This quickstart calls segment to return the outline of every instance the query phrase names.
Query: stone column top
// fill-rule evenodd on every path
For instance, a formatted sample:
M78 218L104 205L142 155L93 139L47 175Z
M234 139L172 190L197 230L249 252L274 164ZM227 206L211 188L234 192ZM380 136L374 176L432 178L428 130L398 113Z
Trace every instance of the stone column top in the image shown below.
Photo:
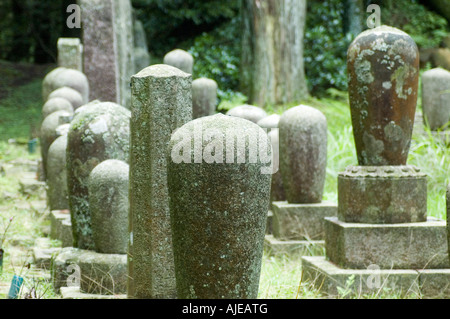
M160 77L158 78L165 77L183 77L188 78L186 77L191 77L191 74L184 72L181 70L177 68L170 65L164 64L155 64L145 68L133 76L135 78L142 78L151 76Z

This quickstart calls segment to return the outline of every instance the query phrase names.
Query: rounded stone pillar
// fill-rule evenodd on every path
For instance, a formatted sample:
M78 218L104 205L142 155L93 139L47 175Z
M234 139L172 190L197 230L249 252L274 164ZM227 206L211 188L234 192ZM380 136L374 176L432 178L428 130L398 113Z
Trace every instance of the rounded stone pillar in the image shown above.
M83 98L79 92L69 87L62 87L53 91L49 94L48 99L59 97L64 98L69 101L72 105L73 109L75 110L79 107L84 104Z
M419 67L419 54L417 46L412 38L404 32L396 28L381 26L363 32L355 38L349 47L347 57L349 84L349 96L354 137L358 161L359 165L405 165L409 151L416 107Z
M59 97L53 97L55 98L51 98L43 105L42 112L42 116L44 119L50 114L56 111L61 111L61 110L69 112L69 113L73 114L73 107L72 105L67 99Z
M267 165L258 157L254 158L250 155L259 150L270 151L270 143L266 133L254 123L238 118L218 114L197 119L185 124L172 135L168 151L168 182L170 197L170 208L178 298L257 298L267 213L270 194L271 175L262 173ZM239 154L246 154L246 161L238 161Z
M217 84L214 80L206 78L200 78L192 81L192 93L193 115L193 119L205 116L213 115L215 113L217 101L217 90L218 88Z
M327 123L326 118L323 113L312 107L304 105L299 105L284 112L281 117L279 123L280 170L282 175L284 188L286 193L286 198L289 203L320 203L322 199L324 187L326 171L327 155Z
M194 60L191 54L186 51L180 49L176 49L169 52L164 56L163 61L164 64L170 65L177 68L186 73L193 74L193 68Z
M422 75L422 99L423 117L425 124L429 124L430 130L435 131L444 127L450 121L450 72L441 68L436 68L426 71Z
M87 103L89 99L89 85L87 77L81 72L73 69L69 69L61 67L58 67L46 75L43 81L42 92L44 101L47 101L49 94L53 91L59 88L64 87L69 87L77 91L82 95L83 99L83 103Z
M129 236L128 231L128 197L129 167L127 163L119 160L106 160L99 164L91 171L88 184L89 192L89 204L91 212L92 232L95 245L95 250L100 253L111 254L123 254L127 253L128 241Z

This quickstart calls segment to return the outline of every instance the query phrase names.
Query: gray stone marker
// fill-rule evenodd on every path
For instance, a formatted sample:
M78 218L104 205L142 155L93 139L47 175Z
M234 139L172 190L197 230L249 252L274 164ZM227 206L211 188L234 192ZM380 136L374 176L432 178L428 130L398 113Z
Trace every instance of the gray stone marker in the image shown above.
M118 103L128 108L130 104L130 97L129 88L131 75L134 74L134 58L132 52L134 45L132 26L131 4L129 0L78 0L82 10L81 18L83 27L82 31L83 35L84 55L84 71L91 85L91 89L90 98Z
M109 254L127 254L128 236L128 198L129 168L127 163L117 160L106 160L99 164L91 171L88 184L89 192L89 204L91 212L92 233L95 245L95 250L100 253Z
M213 115L215 113L217 101L217 91L218 87L216 82L214 80L206 78L200 78L192 81L192 93L193 115L194 119L205 116Z
M47 157L48 149L53 142L61 135L57 128L62 124L70 122L72 113L62 110L51 113L45 118L42 123L40 131L40 137L41 153L44 170L44 175L47 176Z
M169 52L164 56L163 61L164 64L170 65L192 75L193 71L193 68L194 60L191 54L181 49L176 49L174 50Z
M266 117L267 117L267 113L261 108L256 106L244 104L239 106L234 107L227 112L226 115L238 117L246 119L255 123Z
M338 217L325 217L325 239L326 257L316 257L302 258L305 280L314 281L325 274L329 276L323 290L329 294L336 294L338 287L343 287L342 274L353 275L358 284L350 288L360 293L381 291L383 285L381 278L376 285L372 279L390 276L389 282L395 281L395 288L388 284L383 286L406 292L414 285L423 296L450 294L448 283L450 279L447 234L445 221L426 216L426 176L418 168L405 164L409 149L416 106L418 77L419 73L418 50L413 40L405 32L388 27L379 27L362 32L349 47L348 54L350 103L354 129L359 166L351 166L338 175ZM411 282L411 272L416 275ZM378 134L380 127L383 132Z
M69 208L68 199L67 181L66 158L67 138L67 134L64 134L56 139L49 147L47 155L47 168L46 172L47 182L47 199L50 210L65 210Z
M130 125L131 131L130 171L129 198L130 202L129 229L130 234L128 264L129 269L128 298L176 298L175 274L173 256L169 206L169 195L167 185L167 163L166 152L170 137L174 130L180 127L192 119L191 75L169 65L152 65L132 77L132 113Z
M280 170L283 183L285 201L276 201L272 203L273 217L273 237L267 237L269 246L271 241L290 241L293 247L289 250L296 250L303 251L304 241L313 240L317 245L321 245L325 235L323 217L334 216L338 213L336 204L322 202L323 191L325 180L327 156L327 123L324 114L315 108L303 104L284 111L279 121L279 144Z
M83 99L83 103L87 103L89 99L89 83L88 79L82 72L72 69L58 67L50 72L46 75L43 81L42 90L42 95L43 101L47 101L50 93L57 89L64 87L69 87L77 91L81 94Z
M129 152L129 127L130 111L120 105L109 102L92 102L79 108L70 124L66 157L67 163L67 175L69 198L69 204L73 229L74 247L93 250L95 247L92 235L91 220L91 213L89 204L88 181L90 172L100 163L108 159L116 159L128 162Z
M67 99L59 97L55 97L53 98L49 98L42 108L42 116L44 119L50 114L56 111L58 111L63 110L73 114L73 107L72 105Z
M436 68L426 71L422 75L422 103L424 123L429 125L430 129L433 131L443 128L450 120L450 72L441 68Z
M68 100L71 104L73 108L73 110L75 110L82 105L85 104L82 96L79 92L69 87L62 87L53 91L49 94L48 99L59 97Z
M83 46L79 38L59 38L57 43L58 53L58 66L77 70L83 73Z
M170 207L178 298L257 298L258 291L268 204L269 204L271 175L261 172L268 163L259 157L253 160L250 153L267 149L270 158L270 143L266 133L257 125L243 119L217 114L192 121L177 130L172 137L169 147L168 180L170 196ZM241 155L246 156L243 161L235 159ZM235 142L236 138L242 142Z

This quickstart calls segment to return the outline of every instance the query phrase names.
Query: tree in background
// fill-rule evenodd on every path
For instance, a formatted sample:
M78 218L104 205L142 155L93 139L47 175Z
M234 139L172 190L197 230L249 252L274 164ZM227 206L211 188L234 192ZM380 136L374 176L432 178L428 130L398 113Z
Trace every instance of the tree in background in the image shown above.
M242 87L244 92L249 98L250 103L261 106L288 103L300 100L308 96L303 63L303 41L306 16L306 0L244 0L242 8L242 20L243 24L242 39L241 72Z

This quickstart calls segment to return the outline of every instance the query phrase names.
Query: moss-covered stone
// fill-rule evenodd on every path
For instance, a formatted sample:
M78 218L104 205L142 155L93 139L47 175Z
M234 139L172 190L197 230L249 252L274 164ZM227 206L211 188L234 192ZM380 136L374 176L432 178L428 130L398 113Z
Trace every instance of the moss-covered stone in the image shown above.
M268 206L270 197L271 171L267 174L262 173L268 162L260 156L253 158L254 151L268 150L269 161L271 159L269 138L261 128L252 122L239 118L218 114L191 121L176 131L171 140L168 151L168 183L170 195L170 209L177 284L177 293L179 298L257 298ZM242 154L242 161L238 159Z
M94 244L92 236L91 219L88 196L88 182L89 174L95 166L107 159L117 159L127 162L129 155L129 127L130 111L117 104L108 102L99 103L95 101L77 109L69 130L67 152L66 158L67 162L69 202L74 238L74 246L83 249L94 249Z

